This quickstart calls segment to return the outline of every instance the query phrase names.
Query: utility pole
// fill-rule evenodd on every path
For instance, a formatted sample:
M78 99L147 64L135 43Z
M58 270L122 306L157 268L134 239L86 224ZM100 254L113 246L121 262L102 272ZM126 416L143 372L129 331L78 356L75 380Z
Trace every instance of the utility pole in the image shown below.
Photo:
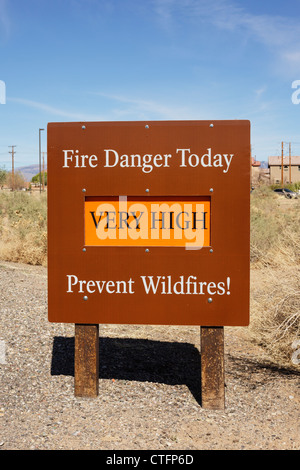
M252 182L253 176L252 160L252 146L250 146L250 191L252 190L252 186L253 180Z
M43 128L39 128L39 178L40 192L41 194L41 131L45 131L44 130Z
M14 156L15 152L14 148L17 146L13 145L15 146L9 146L13 149L9 152L12 156L12 191L14 191L14 185L15 187L14 182Z
M45 152L42 152L42 157L43 173L43 192L45 189L45 160L44 158Z
M289 181L290 185L292 183L291 176L291 141L289 144Z

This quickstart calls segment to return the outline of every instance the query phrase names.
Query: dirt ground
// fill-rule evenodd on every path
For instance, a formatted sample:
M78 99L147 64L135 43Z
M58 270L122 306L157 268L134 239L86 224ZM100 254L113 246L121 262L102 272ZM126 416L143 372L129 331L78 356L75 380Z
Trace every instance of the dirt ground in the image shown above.
M0 450L169 450L298 450L300 446L299 421L299 372L287 369L279 368L267 359L263 350L250 342L247 328L225 328L226 409L219 411L202 409L200 399L200 340L199 327L100 325L100 359L99 396L94 399L74 398L74 325L48 323L47 317L47 268L0 262L0 374L1 378L0 401Z

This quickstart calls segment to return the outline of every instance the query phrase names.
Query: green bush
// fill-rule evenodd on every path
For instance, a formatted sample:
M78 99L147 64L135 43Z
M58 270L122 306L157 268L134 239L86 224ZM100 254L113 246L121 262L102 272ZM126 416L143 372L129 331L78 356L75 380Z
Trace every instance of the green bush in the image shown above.
M43 175L44 173L45 185L47 185L47 174L46 170L43 174L43 172L39 173L36 175L32 177L31 182L34 183L40 183L41 180L42 185L43 183ZM41 175L41 179L40 180L40 175Z

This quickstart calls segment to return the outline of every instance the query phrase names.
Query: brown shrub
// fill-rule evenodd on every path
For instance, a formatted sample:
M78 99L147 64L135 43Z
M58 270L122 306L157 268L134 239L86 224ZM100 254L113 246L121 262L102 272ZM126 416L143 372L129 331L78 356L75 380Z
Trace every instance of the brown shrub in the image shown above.
M253 278L251 294L251 318L249 330L250 336L252 340L264 348L271 360L280 365L299 370L299 364L293 362L293 343L300 338L300 268L296 266L284 266L280 268L274 268L268 267L260 269L258 274L257 270L253 269L251 273Z
M252 279L250 325L249 330L252 340L264 347L271 359L279 365L299 369L299 364L292 361L293 351L293 345L299 337L300 331L300 270L299 266L300 258L300 200L286 200L275 195L269 188L263 187L254 192L251 201L251 275Z
M7 261L20 262L36 265L46 265L47 255L47 212L46 197L44 194L36 196L23 192L0 192L0 258Z

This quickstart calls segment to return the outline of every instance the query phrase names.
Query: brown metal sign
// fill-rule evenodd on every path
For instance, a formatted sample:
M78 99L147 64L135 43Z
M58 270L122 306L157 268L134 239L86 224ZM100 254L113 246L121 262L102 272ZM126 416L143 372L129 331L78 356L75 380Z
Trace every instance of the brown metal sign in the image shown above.
M48 297L49 321L56 322L95 324L104 323L221 326L243 326L249 324L250 176L250 121L156 121L143 122L49 123L48 128Z

